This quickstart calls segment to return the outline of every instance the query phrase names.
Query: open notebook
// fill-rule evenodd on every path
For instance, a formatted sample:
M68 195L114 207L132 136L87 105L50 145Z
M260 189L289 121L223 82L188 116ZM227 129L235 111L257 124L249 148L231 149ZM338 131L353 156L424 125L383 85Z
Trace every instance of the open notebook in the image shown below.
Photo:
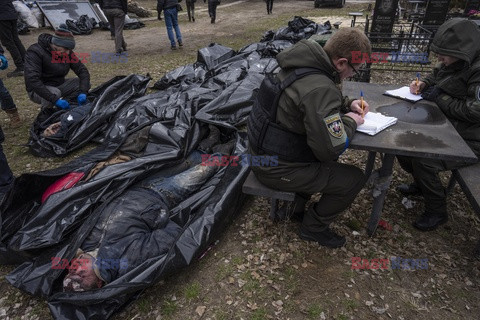
M369 135L374 135L397 122L397 118L393 117L389 117L384 115L380 113L368 112L364 118L364 123L357 127L357 131L365 133Z
M398 98L411 102L415 102L420 100L423 98L419 95L417 95L410 93L410 89L407 85L398 89L392 90L387 90L384 94L384 95L391 96L397 98Z

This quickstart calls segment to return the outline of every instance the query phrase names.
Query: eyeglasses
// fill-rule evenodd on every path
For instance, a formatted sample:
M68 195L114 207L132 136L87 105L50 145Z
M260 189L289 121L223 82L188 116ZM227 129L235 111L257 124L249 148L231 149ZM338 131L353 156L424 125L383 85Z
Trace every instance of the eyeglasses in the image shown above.
M350 61L347 60L348 65L352 68L355 73L356 76L359 77L360 77L360 73L358 71L350 62Z

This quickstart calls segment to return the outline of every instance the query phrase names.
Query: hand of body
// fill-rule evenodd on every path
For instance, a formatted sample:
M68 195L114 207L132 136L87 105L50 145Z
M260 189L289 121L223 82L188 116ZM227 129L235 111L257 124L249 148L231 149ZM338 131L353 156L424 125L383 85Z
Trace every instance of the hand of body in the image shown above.
M87 102L87 98L86 94L82 93L78 95L77 100L79 106L85 104Z
M410 85L410 93L415 94L419 94L422 92L426 85L426 83L422 81L418 81L418 86L416 80L413 80Z
M4 70L8 68L8 61L4 55L0 55L0 70Z
M70 108L68 107L70 107L68 101L67 101L63 99L58 99L55 103L56 106L60 108L65 110Z

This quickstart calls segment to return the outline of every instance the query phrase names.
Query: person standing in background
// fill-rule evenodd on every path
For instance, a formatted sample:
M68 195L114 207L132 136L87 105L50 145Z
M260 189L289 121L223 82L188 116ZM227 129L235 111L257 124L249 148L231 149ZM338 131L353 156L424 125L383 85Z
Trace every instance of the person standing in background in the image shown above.
M125 51L127 51L127 45L124 39L123 34L123 30L125 23L125 17L127 13L127 0L99 0L99 4L101 8L104 12L110 25L110 30L114 32L115 44L115 48L116 54L120 54Z
M186 0L186 4L188 17L189 21L191 21L195 22L194 12L195 6L195 4L196 0Z
M211 19L211 23L214 24L216 20L216 9L219 4L220 4L220 0L208 0L208 9L209 15ZM207 0L204 0L204 4L206 1Z
M273 5L273 0L264 0L266 1L267 13L267 14L271 14L272 13Z
M15 128L21 126L22 122L19 116L18 111L12 97L9 92L4 85L3 81L0 78L0 105L2 109L6 112L10 119L10 127ZM3 56L4 50L0 44L0 70L5 70L8 66L8 61L4 55ZM0 162L2 161L0 157ZM0 134L3 136L3 133Z
M177 49L175 40L175 36L176 35L179 47L183 47L182 37L178 23L178 7L179 3L178 0L158 0L157 5L158 16L160 16L161 11L163 10L167 32L171 45L172 51ZM174 31L175 29L175 34L174 36Z
M0 0L0 41L10 53L16 67L15 70L7 74L7 77L23 76L24 68L24 61L26 50L18 36L17 25L17 14L11 0Z

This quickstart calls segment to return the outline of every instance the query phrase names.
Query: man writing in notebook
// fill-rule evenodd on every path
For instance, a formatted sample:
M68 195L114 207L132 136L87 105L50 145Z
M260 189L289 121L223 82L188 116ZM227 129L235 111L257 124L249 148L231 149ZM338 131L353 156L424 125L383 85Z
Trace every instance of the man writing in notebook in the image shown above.
M414 80L410 86L411 93L420 93L424 99L434 101L447 117L477 156L480 156L480 41L480 32L476 24L467 20L452 19L440 26L432 42L431 49L437 56L440 63L433 72L421 81ZM425 202L425 210L423 214L413 225L423 231L433 230L448 220L446 200L446 190L438 176L439 172L453 169L463 165L463 163L404 157L398 157L401 167L414 176L414 184L398 186L399 191L406 195L423 195Z
M262 84L248 121L249 151L252 155L271 155L278 156L278 166L252 168L257 178L265 185L277 189L296 193L294 216L302 220L299 236L304 240L315 241L324 246L331 247L342 247L346 239L330 230L329 225L345 209L350 205L363 186L366 179L362 171L354 166L336 162L338 158L348 146L358 125L363 124L361 101L343 97L339 87L341 80L352 76L361 65L351 63L351 51L372 52L368 38L356 28L343 28L336 32L327 42L324 48L318 43L312 40L302 40L277 55L277 60L281 70L277 77L281 81L285 81L305 68L317 69L312 73L296 79L280 94L278 106L274 104L271 98L271 92L266 85ZM322 192L322 198L304 213L306 203L312 194ZM368 103L363 101L364 113L368 113Z

